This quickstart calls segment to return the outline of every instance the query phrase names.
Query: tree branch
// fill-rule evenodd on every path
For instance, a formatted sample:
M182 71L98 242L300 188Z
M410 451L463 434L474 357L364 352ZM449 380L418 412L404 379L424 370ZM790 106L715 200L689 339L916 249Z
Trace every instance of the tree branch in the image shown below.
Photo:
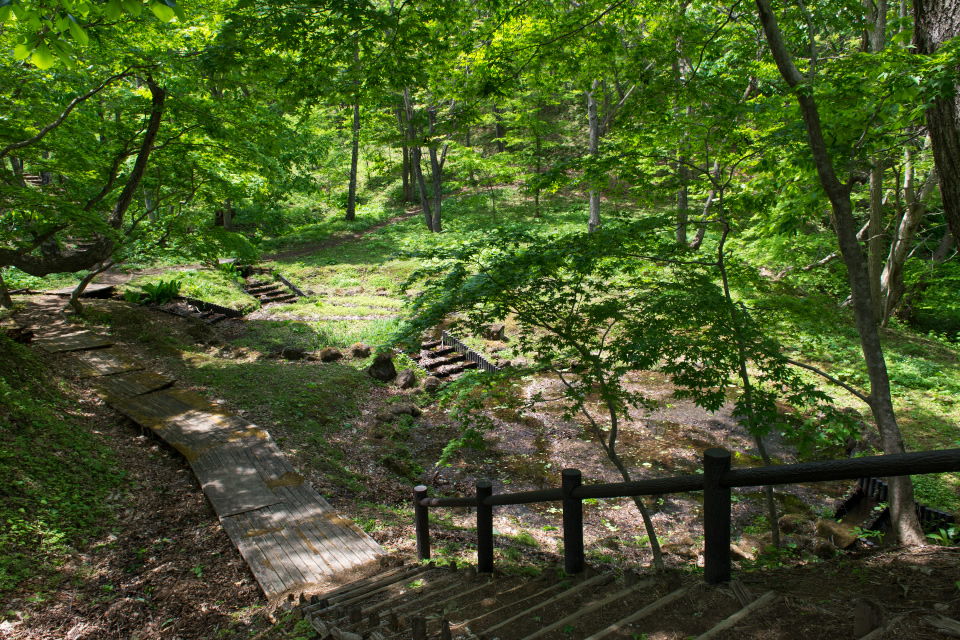
M823 371L815 367L790 359L785 359L788 363L811 371L823 377L846 390L861 400L869 406L871 404L869 399L867 396Z

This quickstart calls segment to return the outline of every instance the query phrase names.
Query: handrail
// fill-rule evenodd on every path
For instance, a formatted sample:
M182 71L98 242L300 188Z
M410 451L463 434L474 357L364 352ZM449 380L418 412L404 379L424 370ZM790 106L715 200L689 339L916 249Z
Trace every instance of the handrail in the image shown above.
M558 488L491 495L490 482L481 480L475 497L430 498L424 485L414 487L414 500L418 555L422 559L429 559L430 551L428 509L440 507L478 507L478 570L488 572L493 571L492 526L492 507L555 501L563 501L565 565L568 573L578 573L583 567L582 518L582 499L629 497L698 491L704 491L705 575L708 583L727 581L730 576L730 491L732 487L761 486L863 478L869 476L897 476L960 471L960 448L807 463L732 470L730 451L715 448L704 451L704 473L627 482L581 485L580 471L569 469L562 470L562 486Z

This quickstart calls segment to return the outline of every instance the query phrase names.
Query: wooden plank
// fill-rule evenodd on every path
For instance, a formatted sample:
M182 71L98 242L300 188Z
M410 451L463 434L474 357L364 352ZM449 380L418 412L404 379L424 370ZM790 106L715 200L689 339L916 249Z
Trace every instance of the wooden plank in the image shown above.
M278 590L267 594L268 598L273 597L296 587L302 580L302 575L286 565L276 553L277 540L271 536L269 531L256 528L246 512L235 517L243 532L241 536L248 544L255 545L264 565L277 574L280 584ZM256 568L251 564L252 571L256 572Z
M297 588L305 583L305 579L299 568L286 561L287 556L283 553L281 539L276 533L281 528L259 518L257 512L245 512L242 516L246 519L248 526L246 537L255 543L282 577L284 584L284 591Z
M294 519L282 503L265 508L259 513L266 515L268 511L276 522L282 521L285 526L278 534L284 538L284 549L293 559L299 563L297 566L306 579L306 572L311 571L314 577L312 584L325 583L329 577L334 575L338 572L323 559L322 555L316 553L316 547L305 537L300 534L298 528L291 523Z
M642 587L649 586L653 581L630 587L616 592L608 596L585 607L580 608L575 612L523 638L523 640L534 640L558 629L560 629L569 623L588 615L611 603L631 595Z
M279 488L275 491L280 495L286 496L288 491L290 498L300 503L302 509L308 516L307 522L311 523L331 541L339 552L344 556L347 563L351 567L363 564L384 553L381 547L361 530L359 535L352 529L343 526L344 521L353 523L341 517L330 508L325 508L320 504L309 500L310 493L316 493L306 484L295 487Z
M116 374L142 370L143 368L139 361L115 347L111 346L107 348L82 351L75 354L81 377L86 378L108 376Z
M670 604L684 595L689 591L689 587L683 587L670 593L638 611L592 635L585 640L600 640L618 633L629 625L642 619L654 613L658 610Z
M114 344L111 340L102 337L85 330L77 330L71 328L60 330L44 330L40 336L34 339L36 343L48 352L63 352L80 351L108 347Z
M294 526L310 539L313 546L328 564L336 567L338 571L346 571L357 565L342 549L342 544L338 538L333 536L332 532L319 526L314 521L315 516L310 514L300 503L293 498L287 487L275 489L275 493L284 499L284 504L288 505L294 515Z
M128 373L124 373L103 378L94 383L94 388L103 396L114 396L124 398L130 398L167 388L173 385L175 380L164 375L148 371L137 371Z
M266 485L255 470L241 466L226 466L208 472L202 486L204 492L219 516L228 516L259 509L281 501Z
M297 495L303 504L312 504L317 506L327 522L334 526L345 525L348 530L354 534L354 538L360 541L368 550L376 555L381 555L385 553L381 546L377 543L365 532L351 520L341 518L323 497L307 483L290 488L293 494Z
M301 577L300 582L305 586L326 582L326 576L332 575L332 572L311 560L306 550L286 522L289 519L282 509L279 513L274 512L272 506L264 509L248 513L247 517L264 529L269 529L269 535L278 541L274 553L284 565L289 567L288 571L293 575L295 570Z
M244 537L242 525L236 521L236 517L231 516L221 518L221 523L253 574L264 593L269 597L273 594L277 594L283 592L283 581L278 573L260 550L255 543Z
M115 289L115 285L111 284L102 284L90 283L85 288L80 297L106 297L113 293ZM71 296L76 288L76 286L71 286L44 292L49 295L66 296Z
M747 617L753 612L771 603L777 596L773 591L769 591L716 625L706 632L698 636L695 640L709 640L716 637L724 631L729 629Z

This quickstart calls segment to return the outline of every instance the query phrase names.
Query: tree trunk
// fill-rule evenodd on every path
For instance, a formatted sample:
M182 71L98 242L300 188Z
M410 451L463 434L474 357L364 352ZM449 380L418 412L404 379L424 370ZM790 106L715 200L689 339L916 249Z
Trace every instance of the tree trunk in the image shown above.
M594 80L591 91L586 93L588 112L589 140L589 154L595 159L599 154L600 125L598 115L598 105L595 94L600 84L600 80ZM589 192L589 209L588 232L594 232L600 225L600 195L598 190L591 188Z
M869 260L868 265L871 293L872 309L875 323L880 324L882 320L882 310L881 279L884 261L883 248L883 225L882 212L883 190L883 168L875 164L870 170L869 197L870 211L868 237L868 252Z
M442 180L443 168L445 161L446 147L439 156L437 146L430 145L429 151L431 166L431 170L434 193L434 204L431 230L437 234L442 230L441 221L442 191ZM435 133L436 108L432 107L428 111L430 136L433 138Z
M13 302L3 278L2 270L0 270L0 308L9 309L13 309Z
M433 217L431 212L421 165L422 150L419 144L419 135L414 123L414 117L411 99L409 95L409 89L404 88L404 97L407 119L409 126L408 132L410 144L411 162L414 177L418 187L422 210L428 230L433 231Z
M494 105L493 110L495 121L496 148L498 153L504 153L506 150L504 136L505 138L505 129L503 125L502 111L498 106Z
M848 272L855 323L858 331L870 382L870 406L879 431L884 452L890 454L905 452L892 404L889 378L877 327L874 321L868 271L860 249L850 198L851 185L841 183L836 174L821 128L818 108L812 93L801 90L795 92L808 137L808 141L820 182L830 200L841 253ZM909 476L889 478L891 520L900 543L910 545L921 545L926 542L916 514L912 483ZM787 48L768 0L756 0L762 26L779 71L789 86L795 89L809 81L797 69Z
M81 280L71 294L68 305L73 308L77 315L83 314L83 306L80 299L85 289L94 278L101 273L109 269L116 263L111 259L109 259L89 271Z
M954 90L935 98L925 114L932 145L934 160L938 173L945 217L954 238L960 238L960 93L955 86ZM915 22L913 40L918 54L933 55L941 45L960 35L960 0L913 0Z
M905 292L904 277L904 267L911 248L916 231L926 212L926 202L932 193L936 180L936 169L932 166L918 199L915 195L912 161L908 160L904 185L905 201L906 205L903 216L897 228L881 278L881 292L883 303L883 326L887 325L900 303Z
M353 119L351 133L351 164L349 184L348 201L345 217L346 220L354 220L356 216L356 199L358 168L360 123L360 109L359 100L353 104Z
M232 208L232 200L228 198L224 203L223 225L225 231L233 231L233 215L234 211Z
M678 244L682 246L687 245L687 227L689 215L688 192L689 194L689 169L686 164L686 158L681 154L678 161L677 172L680 184L678 189L676 198L677 202L677 217L676 240Z

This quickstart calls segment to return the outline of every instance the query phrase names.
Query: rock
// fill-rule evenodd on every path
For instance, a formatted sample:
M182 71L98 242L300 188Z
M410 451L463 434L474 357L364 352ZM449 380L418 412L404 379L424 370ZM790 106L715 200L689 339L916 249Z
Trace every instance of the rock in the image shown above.
M424 380L422 384L422 388L424 392L433 394L438 390L441 385L441 383L439 379L433 376L429 376Z
M803 528L807 521L807 520L802 514L786 514L781 516L778 522L780 531L787 534L799 532Z
M375 414L375 421L383 423L392 423L394 419L396 414L386 411L382 411Z
M396 384L401 389L408 389L416 386L416 373L411 369L405 369L397 375Z
M303 349L293 348L284 348L281 352L281 357L288 360L301 360L306 358L307 354Z
M382 352L377 354L372 365L367 369L367 373L372 377L383 382L388 382L398 375L390 354L386 352Z
M350 353L353 358L364 358L369 357L371 351L370 347L362 343L356 343L350 347Z
M482 338L489 340L495 340L502 341L504 337L505 327L503 324L491 324L484 327L481 332Z
M730 547L731 555L734 560L742 561L746 560L749 561L753 561L755 557L752 551L749 551L741 547L735 543L731 543Z
M279 359L281 356L281 352L271 352L263 356L267 359Z
M832 541L821 538L815 538L813 551L816 556L822 559L828 559L833 558L836 554L837 549Z
M394 404L389 407L389 412L394 416L405 415L409 415L413 417L419 417L422 413L420 409L414 404L410 402L400 402Z
M319 354L319 359L323 362L334 362L341 359L343 356L339 349L332 347L328 347L321 350Z
M698 557L698 553L688 546L677 543L667 543L661 546L662 552L671 554L680 557L692 559L696 559Z
M832 520L821 519L816 522L815 528L817 536L826 539L831 540L836 547L840 549L846 549L854 545L857 540L857 536L837 522Z

